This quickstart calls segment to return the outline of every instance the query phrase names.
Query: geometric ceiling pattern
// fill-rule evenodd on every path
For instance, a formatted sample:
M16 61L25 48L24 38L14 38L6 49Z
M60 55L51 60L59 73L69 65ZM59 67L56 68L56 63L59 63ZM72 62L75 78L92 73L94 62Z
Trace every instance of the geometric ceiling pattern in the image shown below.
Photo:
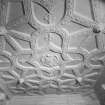
M79 3L78 0L0 0L0 101L2 105L6 104L7 100L10 100L12 96L19 95L23 95L32 96L36 94L42 95L51 94L63 94L67 93L72 94L76 93L81 94L84 96L88 94L90 98L90 94L94 100L97 100L96 96L93 89L98 79L105 67L105 11L104 13L105 8L103 0L88 0L84 2L90 6L84 6L78 8ZM98 101L93 101L96 103L90 103L90 105L99 105ZM85 12L82 12L82 8L83 7ZM79 1L82 3L85 1L81 0ZM78 104L74 102L73 104Z

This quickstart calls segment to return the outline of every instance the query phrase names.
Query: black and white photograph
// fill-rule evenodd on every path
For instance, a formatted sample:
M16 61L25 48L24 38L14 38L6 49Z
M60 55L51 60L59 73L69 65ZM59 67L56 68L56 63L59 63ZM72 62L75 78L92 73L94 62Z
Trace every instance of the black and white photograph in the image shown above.
M0 105L105 105L105 0L0 0Z

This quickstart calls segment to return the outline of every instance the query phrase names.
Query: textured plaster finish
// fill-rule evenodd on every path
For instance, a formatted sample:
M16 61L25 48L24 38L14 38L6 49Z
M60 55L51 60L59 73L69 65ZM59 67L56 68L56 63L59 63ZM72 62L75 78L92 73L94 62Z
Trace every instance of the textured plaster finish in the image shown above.
M29 105L63 105L99 105L99 101L94 90L95 87L101 75L104 71L105 65L105 29L105 18L104 7L105 9L104 1L100 0L80 0L80 5L78 0L0 0L0 81L1 85L0 90L0 105L6 105L7 102L10 105L24 105L22 104ZM85 3L89 5L85 7Z

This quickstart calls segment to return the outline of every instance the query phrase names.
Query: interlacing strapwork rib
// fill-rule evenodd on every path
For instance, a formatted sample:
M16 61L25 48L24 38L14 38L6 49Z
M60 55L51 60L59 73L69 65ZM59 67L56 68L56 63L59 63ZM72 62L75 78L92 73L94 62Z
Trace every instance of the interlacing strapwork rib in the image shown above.
M49 93L48 88L54 90L55 94L60 93L60 94L70 92L68 93L88 92L88 90L92 90L99 76L104 69L105 65L105 35L104 37L105 31L105 23L104 16L105 14L101 14L104 9L104 5L102 4L100 0L90 0L91 10L92 15L93 19L88 18L75 11L75 0L68 0L62 1L58 0L0 0L0 59L0 67L1 79L3 82L3 84L6 88L6 93L2 88L0 94L0 101L5 102L7 99L8 94L13 95L22 95L47 94ZM71 25L69 24L74 23L84 27L84 29L71 33L63 25ZM14 5L18 6L23 10L19 12L22 14L12 19L11 17L13 10L11 9ZM61 6L59 5L64 6L64 11L62 16L56 17L57 6ZM88 45L90 39L93 39L93 43L95 47L91 49L88 49L87 46L89 47L93 45ZM42 14L39 19L37 11L38 12L36 8L38 8L40 13L39 14ZM43 12L41 13L42 9L47 15L43 16ZM40 11L39 7L42 8Z

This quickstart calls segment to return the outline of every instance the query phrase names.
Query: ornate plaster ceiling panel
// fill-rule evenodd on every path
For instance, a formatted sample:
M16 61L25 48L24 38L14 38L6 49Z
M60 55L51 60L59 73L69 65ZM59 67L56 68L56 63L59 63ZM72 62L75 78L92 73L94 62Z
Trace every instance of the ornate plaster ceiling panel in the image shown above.
M0 0L0 105L33 105L37 104L38 105L74 105L100 105L99 101L94 90L100 80L102 73L104 73L105 65L105 14L104 10L105 8L105 4L104 0ZM25 100L29 100L28 102Z

